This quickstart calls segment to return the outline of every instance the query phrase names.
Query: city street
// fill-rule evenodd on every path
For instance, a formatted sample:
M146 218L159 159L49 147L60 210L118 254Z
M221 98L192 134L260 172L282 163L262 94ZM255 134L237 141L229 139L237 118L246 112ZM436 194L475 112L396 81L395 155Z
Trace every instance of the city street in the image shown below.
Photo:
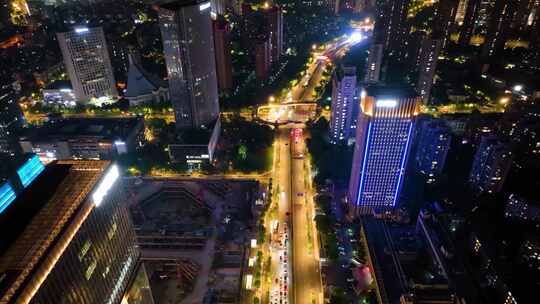
M319 262L319 248L315 224L313 220L314 216L313 193L310 180L305 179L310 177L309 163L307 158L295 158L291 160L292 192L292 202L293 232L292 236L293 244L293 267L294 297L295 303L323 303L323 293ZM292 142L292 144L301 146L297 149L305 149L305 138L302 136L298 143Z

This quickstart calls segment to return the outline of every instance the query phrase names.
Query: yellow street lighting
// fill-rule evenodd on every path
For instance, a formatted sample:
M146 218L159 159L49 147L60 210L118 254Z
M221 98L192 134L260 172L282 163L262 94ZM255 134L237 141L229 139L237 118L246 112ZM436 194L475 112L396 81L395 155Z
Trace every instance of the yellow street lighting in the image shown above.
M269 100L271 103L275 102L275 97L274 96L270 96L269 99Z
M504 98L501 98L499 102L501 103L499 104L506 105L510 100L510 98L506 97L502 97Z

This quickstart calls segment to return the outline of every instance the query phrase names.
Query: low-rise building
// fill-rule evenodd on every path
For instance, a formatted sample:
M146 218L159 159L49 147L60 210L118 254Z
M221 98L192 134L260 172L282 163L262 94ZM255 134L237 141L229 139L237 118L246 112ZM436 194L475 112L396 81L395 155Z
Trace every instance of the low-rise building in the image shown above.
M129 54L129 65L127 81L127 89L125 93L125 98L128 99L130 106L138 105L144 103L163 102L169 99L169 92L167 83L156 76L149 73L145 70L135 56Z
M55 81L42 90L44 102L49 105L58 105L67 107L71 107L76 105L76 98L71 85L70 81Z
M141 116L133 118L87 118L65 119L60 120L27 130L25 134L19 138L19 143L24 153L36 153L42 161L46 163L58 159L111 159L118 155L127 153L142 145L144 137L144 120Z
M192 129L184 131L181 137L181 142L172 144L169 145L169 154L171 161L178 163L187 163L190 169L200 169L201 164L212 162L214 158L214 154L219 138L221 130L221 124L219 118L214 125L207 129Z

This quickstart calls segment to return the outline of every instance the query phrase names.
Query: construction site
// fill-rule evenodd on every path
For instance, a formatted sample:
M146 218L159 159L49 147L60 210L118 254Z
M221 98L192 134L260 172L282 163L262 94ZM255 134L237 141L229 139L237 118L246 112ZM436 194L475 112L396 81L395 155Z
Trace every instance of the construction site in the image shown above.
M237 303L240 298L242 276L247 260L247 252L251 240L255 234L254 229L258 214L254 207L256 201L260 202L262 189L258 182L249 180L210 180L143 178L126 178L126 183L129 206L136 233L137 242L142 254L141 258L147 270L155 303Z

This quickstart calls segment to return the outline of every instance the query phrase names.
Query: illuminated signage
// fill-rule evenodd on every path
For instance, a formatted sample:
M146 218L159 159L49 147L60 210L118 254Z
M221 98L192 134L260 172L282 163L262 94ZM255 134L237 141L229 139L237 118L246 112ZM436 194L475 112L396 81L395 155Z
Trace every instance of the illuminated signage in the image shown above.
M0 213L1 213L15 200L16 196L16 195L12 187L9 183L10 182L5 182L0 188Z
M20 179L22 185L26 188L45 168L43 164L40 161L37 155L34 155L24 164L16 171Z
M74 31L79 34L84 33L90 32L89 31L89 29L85 27L78 27L80 28L75 28Z
M391 99L380 99L382 100L377 100L376 105L378 107L392 108L397 106L397 100Z
M107 194L110 188L112 187L119 176L119 171L117 165L112 165L101 182L97 188L92 195L92 197L93 201L96 206L99 206L103 200L103 199Z
M211 7L211 6L210 2L206 2L208 3L201 4L199 7L200 11L203 11Z

